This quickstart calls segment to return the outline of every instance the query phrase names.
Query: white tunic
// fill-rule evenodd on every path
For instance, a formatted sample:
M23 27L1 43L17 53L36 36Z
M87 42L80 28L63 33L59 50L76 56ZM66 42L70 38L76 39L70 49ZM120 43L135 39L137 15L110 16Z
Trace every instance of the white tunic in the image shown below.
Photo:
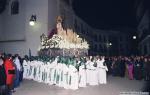
M86 72L84 64L83 66L82 64L79 68L79 87L86 87Z
M88 83L89 85L90 81L90 63L91 61L90 60L86 62L86 69L87 67L86 72L86 83Z
M51 69L52 67L51 74L51 82L49 83L53 84L56 84L56 75L55 77L56 72L57 62L58 59L56 58L51 64Z
M108 71L107 66L105 66L103 65L104 59L100 60L102 61L98 60L97 61L98 76L98 80L100 84L106 84L107 83L106 78L106 71Z
M17 70L21 71L19 70L21 70L21 66L20 61L17 56L14 60L14 62L16 66Z
M70 85L69 83L69 88L73 90L77 90L78 88L78 72L76 68L72 65L69 65L69 79Z
M51 68L51 63L49 62L47 62L47 82L50 86L51 84L51 70L52 66Z
M69 69L66 64L62 64L62 68L63 76L63 81L62 79L63 86L65 89L69 89L69 80L68 73Z
M88 84L93 85L98 85L98 80L96 67L92 66L94 65L94 62L90 62L90 83Z
M28 70L29 66L26 60L23 60L23 69L24 67L23 78L26 79L27 79L28 73L29 68Z

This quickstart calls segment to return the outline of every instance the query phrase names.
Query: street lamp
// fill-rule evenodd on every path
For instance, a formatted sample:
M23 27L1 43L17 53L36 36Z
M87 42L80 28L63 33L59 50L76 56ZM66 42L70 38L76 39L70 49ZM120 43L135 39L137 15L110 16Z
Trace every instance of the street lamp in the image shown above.
M36 25L35 24L35 22L33 21L31 21L28 23L32 26Z
M110 55L110 51L112 44L111 42L107 43L106 42L107 52L108 57Z
M112 44L111 42L110 42L111 43L106 43L106 47L108 48L113 45Z
M109 43L109 46L113 45L111 44L113 43Z
M133 36L133 39L136 39L136 36Z
M36 21L36 15L32 15L30 19L29 24L32 26L34 26Z

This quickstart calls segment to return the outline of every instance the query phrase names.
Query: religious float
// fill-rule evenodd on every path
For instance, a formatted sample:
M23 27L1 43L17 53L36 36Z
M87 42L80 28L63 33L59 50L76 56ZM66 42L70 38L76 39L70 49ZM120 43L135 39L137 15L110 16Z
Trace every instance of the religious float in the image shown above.
M55 28L53 31L52 30L48 36L47 36L44 34L42 34L40 38L41 38L41 45L38 52L40 54L38 55L46 56L44 55L49 56L55 56L53 57L58 56L84 56L88 55L89 44L88 43L84 38L82 38L78 35L71 29L64 29L62 26L62 19L59 15L57 18L56 30Z

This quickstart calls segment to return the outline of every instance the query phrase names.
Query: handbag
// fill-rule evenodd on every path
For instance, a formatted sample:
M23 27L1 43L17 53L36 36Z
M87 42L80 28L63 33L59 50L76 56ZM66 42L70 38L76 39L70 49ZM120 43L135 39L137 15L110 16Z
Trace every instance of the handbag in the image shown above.
M15 70L8 70L8 74L15 74Z

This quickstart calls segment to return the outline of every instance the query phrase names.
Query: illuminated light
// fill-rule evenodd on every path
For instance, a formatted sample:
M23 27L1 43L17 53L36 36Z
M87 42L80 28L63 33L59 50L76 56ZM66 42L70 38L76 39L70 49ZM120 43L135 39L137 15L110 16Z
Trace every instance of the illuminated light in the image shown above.
M33 21L31 21L28 23L32 26L36 25L35 24L35 22Z
M133 36L133 39L136 39L136 36Z
M32 15L30 19L29 24L32 26L34 26L36 21L36 15Z
M110 47L112 44L113 43L109 43Z

